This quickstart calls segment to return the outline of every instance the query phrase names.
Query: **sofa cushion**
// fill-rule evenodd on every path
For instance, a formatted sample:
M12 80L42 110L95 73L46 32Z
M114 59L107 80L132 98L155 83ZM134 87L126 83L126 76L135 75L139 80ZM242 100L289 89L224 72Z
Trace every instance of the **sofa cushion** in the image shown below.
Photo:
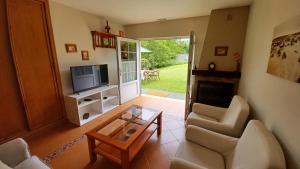
M13 169L11 168L4 163L0 160L0 169Z
M194 143L187 141L182 141L177 151L175 156L178 158L194 163L204 168L211 169L223 169L225 168L223 156L222 155L218 153L213 151Z
M32 156L32 157L22 162L14 168L17 169L50 169L47 165L42 162L38 157L34 156Z

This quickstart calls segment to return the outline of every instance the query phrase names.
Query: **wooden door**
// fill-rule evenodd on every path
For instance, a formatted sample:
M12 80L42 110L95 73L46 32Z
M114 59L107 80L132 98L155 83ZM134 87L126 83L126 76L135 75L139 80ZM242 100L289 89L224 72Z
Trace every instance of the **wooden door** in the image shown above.
M22 102L21 94L19 88L13 61L12 58L10 45L9 40L7 20L6 17L5 0L0 0L0 60L0 66L1 64L0 71L0 105L1 108L0 113L0 143L8 138L14 137L19 135L27 130L26 117L25 111Z
M118 48L118 63L119 77L120 99L121 104L133 99L139 96L140 94L140 58L139 41L131 39L119 37L117 38Z
M21 92L25 108L30 129L35 129L55 122L61 119L63 114L63 109L62 94L57 64L54 44L49 12L48 0L7 0L7 14L12 52L16 71Z

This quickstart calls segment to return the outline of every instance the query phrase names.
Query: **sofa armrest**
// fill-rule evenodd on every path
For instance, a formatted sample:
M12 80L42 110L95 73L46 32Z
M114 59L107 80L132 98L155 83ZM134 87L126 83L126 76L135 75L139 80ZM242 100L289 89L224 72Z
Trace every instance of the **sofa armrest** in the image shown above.
M4 162L6 164L11 167L15 167L16 166L23 161L31 157L28 147L28 145L23 139L19 138L18 138L3 144L1 145L0 146L0 160Z
M178 158L174 157L176 158L173 158L171 162L170 169L206 169L202 167L190 162L183 159Z
M238 141L238 139L236 138L217 133L206 129L191 125L189 125L186 130L186 139L190 141L210 149L223 154L233 149L236 145Z
M199 103L194 103L193 106L192 111L195 113L203 115L214 118L218 120L220 120L226 112L227 110L228 109L224 108L213 106L208 105Z

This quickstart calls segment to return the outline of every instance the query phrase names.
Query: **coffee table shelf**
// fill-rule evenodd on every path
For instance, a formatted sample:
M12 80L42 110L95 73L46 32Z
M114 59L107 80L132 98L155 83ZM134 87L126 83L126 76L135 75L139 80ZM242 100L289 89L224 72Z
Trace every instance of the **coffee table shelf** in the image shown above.
M130 163L142 148L143 146L156 131L158 137L161 133L162 127L162 111L156 110L134 105L127 109L119 113L110 119L103 123L86 133L88 139L89 151L91 163L95 162L97 159L97 154L102 156L122 166L122 169L129 169L129 165ZM97 141L99 144L95 145Z
M143 146L149 139L157 129L157 125L155 124L153 124L147 128L139 138L130 146L129 151L129 161L132 161L134 158L136 156ZM110 159L116 163L120 164L121 166L121 154L122 152L120 150L109 145L104 143L100 143L95 150L96 153L101 155L105 157Z

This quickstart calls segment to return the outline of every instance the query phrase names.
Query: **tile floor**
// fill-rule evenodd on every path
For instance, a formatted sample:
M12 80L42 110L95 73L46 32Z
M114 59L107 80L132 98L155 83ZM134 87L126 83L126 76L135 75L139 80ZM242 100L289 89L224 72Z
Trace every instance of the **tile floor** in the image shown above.
M105 120L108 116L105 115L81 127L77 127L67 123L57 127L52 130L33 137L27 140L29 144L32 153L47 161L49 165L55 169L117 169L121 167L99 156L95 164L89 164L87 140L83 134ZM140 152L132 162L130 167L133 169L168 169L170 164L171 159L175 154L180 141L180 140L184 138L184 131L185 131L183 118L184 114L184 102L180 101L142 96L117 108L110 112L110 115L133 104L136 104L158 109L163 110L163 131L160 137L155 134L151 137Z
M153 96L147 92L158 91L167 92L168 94L168 95L164 97L167 98L182 100L185 100L186 94L184 93L171 92L159 90L157 89L142 89L142 95L148 95Z

